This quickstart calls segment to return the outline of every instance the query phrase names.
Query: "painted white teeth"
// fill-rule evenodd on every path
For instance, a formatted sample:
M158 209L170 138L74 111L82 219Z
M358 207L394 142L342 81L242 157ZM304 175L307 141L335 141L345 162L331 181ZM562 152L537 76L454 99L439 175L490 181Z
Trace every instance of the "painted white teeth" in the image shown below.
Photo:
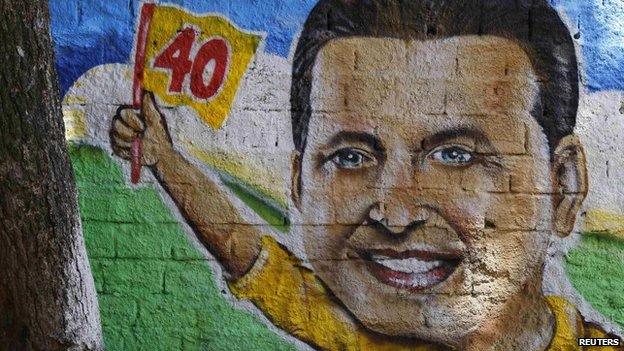
M396 271L410 274L425 273L443 265L444 262L440 260L428 261L420 260L416 258L396 259L384 256L374 255L372 258L373 261L389 269Z
M400 279L397 279L393 278L392 280L395 284L400 285L404 287L410 287L415 288L424 287L434 283L429 280L424 278L419 278L408 281Z

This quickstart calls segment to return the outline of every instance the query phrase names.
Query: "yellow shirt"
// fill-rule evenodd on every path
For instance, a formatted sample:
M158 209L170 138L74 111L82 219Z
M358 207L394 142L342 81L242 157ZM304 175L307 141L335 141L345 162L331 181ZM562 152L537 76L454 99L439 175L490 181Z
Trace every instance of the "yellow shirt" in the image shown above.
M398 350L430 351L447 350L443 346L406 339L393 338L372 332L356 322L326 288L320 282L313 272L301 265L300 261L278 244L273 238L267 236L262 239L263 248L256 263L246 275L236 281L229 284L232 292L237 298L250 300L271 320L273 324L301 340L321 350ZM620 347L585 347L577 346L577 339L581 337L605 338L607 334L597 326L584 321L574 306L560 297L548 296L546 300L555 317L555 332L547 351L611 351L624 350Z

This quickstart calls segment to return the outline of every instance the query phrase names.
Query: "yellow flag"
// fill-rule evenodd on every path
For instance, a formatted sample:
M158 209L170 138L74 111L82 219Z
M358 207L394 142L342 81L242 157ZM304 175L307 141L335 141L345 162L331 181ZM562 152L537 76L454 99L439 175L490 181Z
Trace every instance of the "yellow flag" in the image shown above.
M238 29L225 18L214 15L199 17L173 6L163 6L149 3L142 6L141 17L138 29L135 51L134 94L134 104L139 105L142 90L152 91L165 103L173 106L188 105L197 111L202 120L216 130L225 122L228 115L241 79L260 42L259 36Z

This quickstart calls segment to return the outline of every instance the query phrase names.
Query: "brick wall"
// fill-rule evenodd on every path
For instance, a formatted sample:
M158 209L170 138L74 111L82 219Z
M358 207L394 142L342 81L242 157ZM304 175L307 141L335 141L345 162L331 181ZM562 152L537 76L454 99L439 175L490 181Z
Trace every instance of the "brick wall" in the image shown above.
M469 0L454 21L443 22L453 11L453 2L432 1L433 7L385 2L341 3L324 1L330 12L316 17L322 27L339 36L350 15L373 16L359 25L380 34L371 39L369 34L324 45L306 79L298 81L296 46L305 22L317 1L275 2L188 1L158 4L148 28L143 85L156 92L155 102L164 118L173 153L163 157L165 141L149 135L159 124L136 112L147 132L119 112L135 100L137 35L141 27L141 2L54 1L50 1L67 136L78 184L83 229L97 289L106 344L109 350L239 350L412 348L424 343L476 350L498 342L501 349L539 348L557 335L520 321L501 302L516 296L539 296L516 305L548 326L549 314L540 310L544 296L552 313L568 309L607 333L621 336L624 325L624 193L622 188L624 113L624 5L619 1L546 1L540 6L527 2L489 1L477 11ZM578 100L562 84L553 96L578 105L573 132L587 159L581 161L578 149L562 154L564 177L551 177L553 145L548 145L548 129L567 130L563 118L540 124L532 115L531 105L553 76L544 76L527 46L548 42L555 31L556 21L566 33L542 54L554 56L553 72L562 74L578 68ZM172 69L154 67L156 58L186 26L197 30L188 61L194 63L202 45L217 35L230 43L226 78L213 99L193 98L191 64L179 93L171 93ZM493 20L484 29L536 35L503 42L500 36L448 35L444 31L461 22L465 31L478 13L515 6L502 25ZM292 134L292 89L305 90L309 78L311 116L305 152L297 154ZM461 255L446 259L434 255L397 258L387 252L380 264L371 255L349 252L348 246L367 251L382 248L406 252L427 243L447 252L443 242L456 244ZM551 207L560 191L584 200L569 223ZM142 139L143 165L138 185L131 182L131 139L125 140L124 131ZM361 262L393 268L400 286L367 269ZM254 277L246 289L228 285L239 272ZM429 276L416 273L425 262L447 268ZM490 321L497 332L491 339L478 333ZM358 138L335 139L338 131L360 131ZM291 181L297 170L302 176L300 199ZM452 140L427 146L436 131ZM404 38L409 23L420 23L410 39ZM283 258L273 271L259 270L271 266L272 257ZM584 190L581 173L569 171L587 169L588 185ZM277 245L248 239L269 236ZM413 303L420 296L430 296L428 303ZM251 272L242 262L253 256ZM200 78L208 82L213 65ZM503 336L515 334L521 345ZM423 230L413 224L425 217ZM547 19L548 8L556 9L554 17ZM478 137L457 130L477 130ZM115 128L116 119L129 129ZM454 128L467 120L469 128ZM158 166L148 159L158 154Z

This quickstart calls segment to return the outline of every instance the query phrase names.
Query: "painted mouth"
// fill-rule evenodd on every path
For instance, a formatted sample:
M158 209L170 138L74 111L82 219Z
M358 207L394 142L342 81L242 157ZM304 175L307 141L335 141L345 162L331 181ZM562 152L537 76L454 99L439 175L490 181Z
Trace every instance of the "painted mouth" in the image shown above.
M462 252L437 252L421 250L413 250L398 252L391 250L370 250L357 252L361 258L365 260L367 268L374 277L380 282L393 287L413 291L420 291L431 288L445 281L456 269L459 265L462 259Z

